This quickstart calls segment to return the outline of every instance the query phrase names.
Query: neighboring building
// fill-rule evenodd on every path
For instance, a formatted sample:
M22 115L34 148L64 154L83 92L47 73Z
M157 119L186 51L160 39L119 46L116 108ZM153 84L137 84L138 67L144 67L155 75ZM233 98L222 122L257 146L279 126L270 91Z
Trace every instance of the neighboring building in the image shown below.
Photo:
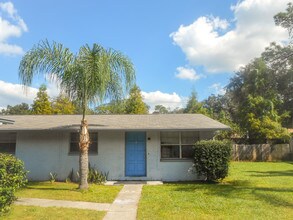
M89 163L104 172L109 172L108 180L149 180L180 181L197 179L197 175L189 173L188 169L192 166L192 146L196 141L204 139L212 139L216 130L230 129L225 125L200 114L157 114L153 115L88 115L87 119L89 126L91 142L89 153ZM81 119L81 115L28 115L24 116L2 116L4 120L13 120L14 124L0 124L0 151L9 152L24 161L26 169L29 170L28 176L29 180L48 180L50 172L57 173L57 179L65 180L73 168L75 172L79 170L78 132Z
M5 124L13 124L14 122L15 121L11 120L0 118L0 125Z

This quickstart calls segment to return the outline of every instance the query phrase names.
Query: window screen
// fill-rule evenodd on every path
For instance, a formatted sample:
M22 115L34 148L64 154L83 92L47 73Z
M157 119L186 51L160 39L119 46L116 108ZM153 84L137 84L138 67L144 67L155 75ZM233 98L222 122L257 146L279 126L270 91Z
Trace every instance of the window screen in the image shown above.
M3 153L15 154L16 148L16 133L10 133L4 132L6 133L0 133L0 152Z
M161 146L161 157L164 158L180 158L180 150L178 145L163 145L165 146Z
M70 134L70 153L78 153L79 151L79 133L77 132ZM90 138L90 143L91 141L89 148L89 153L97 153L98 151L98 133L94 132L90 132L89 134Z

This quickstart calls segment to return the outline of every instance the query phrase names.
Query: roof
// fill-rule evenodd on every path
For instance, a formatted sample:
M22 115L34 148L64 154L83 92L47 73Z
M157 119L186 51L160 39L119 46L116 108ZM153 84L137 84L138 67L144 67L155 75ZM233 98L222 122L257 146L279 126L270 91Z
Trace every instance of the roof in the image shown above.
M150 115L87 115L86 118L88 122L90 130L218 130L229 129L229 127L204 115L198 114L154 114ZM38 130L75 130L79 128L82 116L80 115L10 115L8 116L5 115L1 116L4 120L13 120L15 124L4 124L0 125L0 131Z

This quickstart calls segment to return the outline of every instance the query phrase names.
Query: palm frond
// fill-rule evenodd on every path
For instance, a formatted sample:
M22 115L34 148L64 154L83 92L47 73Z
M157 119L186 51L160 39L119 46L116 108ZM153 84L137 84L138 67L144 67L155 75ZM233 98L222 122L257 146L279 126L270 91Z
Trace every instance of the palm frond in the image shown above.
M81 47L78 54L74 55L66 48L61 44L54 42L51 44L46 40L36 45L29 51L25 55L22 59L19 68L19 76L22 82L25 86L30 85L34 76L38 74L48 74L51 80L59 81L61 88L69 97L72 100L78 101L84 108L90 103L101 103L105 98L119 100L131 87L134 83L135 79L135 74L133 65L129 58L125 56L121 53L112 49L106 49L95 43L91 48L88 44Z
M72 53L66 48L61 44L54 42L51 44L46 40L42 41L25 54L20 63L19 70L19 77L22 83L26 86L31 85L33 77L38 74L47 74L51 80L58 80L63 74L66 69L73 63L74 57Z

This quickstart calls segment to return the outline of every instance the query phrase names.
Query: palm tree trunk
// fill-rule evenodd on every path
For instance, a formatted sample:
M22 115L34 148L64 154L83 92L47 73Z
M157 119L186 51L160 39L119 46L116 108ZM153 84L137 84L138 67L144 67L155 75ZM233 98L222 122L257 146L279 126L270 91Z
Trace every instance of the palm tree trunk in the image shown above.
M82 122L81 120L80 139L79 145L80 153L79 159L80 169L80 180L79 189L88 189L88 180L87 182L88 174L88 152L90 141L89 137L88 126L87 121L83 118Z

